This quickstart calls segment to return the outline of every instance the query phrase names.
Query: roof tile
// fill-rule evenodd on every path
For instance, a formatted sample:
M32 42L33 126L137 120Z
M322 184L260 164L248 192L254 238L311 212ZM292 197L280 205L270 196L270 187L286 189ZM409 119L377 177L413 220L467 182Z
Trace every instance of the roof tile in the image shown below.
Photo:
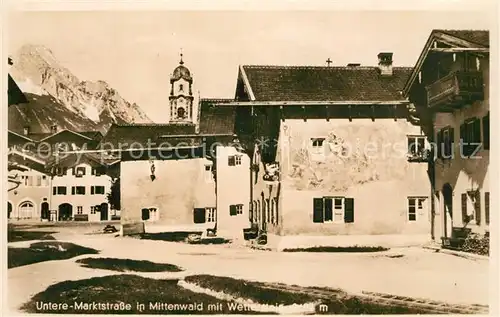
M411 67L394 67L392 76L382 76L378 67L323 67L301 66L253 66L247 65L243 67L257 101L381 101L391 101L404 100L400 93L411 71Z

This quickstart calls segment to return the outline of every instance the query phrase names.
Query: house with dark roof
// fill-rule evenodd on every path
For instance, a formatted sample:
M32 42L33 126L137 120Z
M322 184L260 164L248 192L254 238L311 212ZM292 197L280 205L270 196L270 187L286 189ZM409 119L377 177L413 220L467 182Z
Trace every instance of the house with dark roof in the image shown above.
M25 128L22 134L8 130L9 162L14 168L10 172L14 180L20 179L14 190L9 191L10 206L14 219L28 218L45 221L72 220L94 221L111 220L114 216L118 216L119 212L110 209L106 194L110 192L111 179L117 177L117 170L116 157L107 157L100 153L94 153L103 135L98 131L80 131L62 130L49 133L31 133L29 129ZM74 188L79 188L78 194L72 190ZM75 171L83 171L81 175Z
M249 226L248 216L249 202L249 156L240 152L234 128L236 115L235 107L215 107L214 104L221 104L234 101L233 99L199 99L196 105L193 93L193 77L181 58L179 66L175 68L170 79L170 94L168 102L165 106L167 121L163 123L145 124L112 125L100 141L99 150L119 154L122 234L129 234L141 232L154 233L176 230L203 231L216 229L218 235L229 236L237 235L242 236L243 229Z
M430 240L429 200L430 186L423 152L429 147L419 126L409 122L408 100L400 94L411 73L411 67L393 67L392 53L384 52L378 55L380 65L372 67L350 64L346 66L317 67L303 66L268 66L240 65L234 102L216 104L218 108L235 107L235 129L241 145L251 158L250 189L251 204L248 215L251 226L244 231L246 238L281 248L291 247L295 244L306 245L321 245L357 244L362 239L368 244L398 244L401 240L417 242Z
M490 195L489 172L490 131L489 98L490 92L489 77L490 68L489 49L489 31L481 30L433 30L430 35L404 87L402 94L412 102L411 112L412 120L420 125L433 145L429 165L432 187L432 216L437 238L441 237L444 246L459 247L469 233L489 234L490 217L489 212Z

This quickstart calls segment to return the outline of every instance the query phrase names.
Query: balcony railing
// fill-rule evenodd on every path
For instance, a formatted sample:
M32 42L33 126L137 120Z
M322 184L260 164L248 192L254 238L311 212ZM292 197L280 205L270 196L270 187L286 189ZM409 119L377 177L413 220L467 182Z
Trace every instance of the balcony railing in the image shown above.
M476 100L480 100L484 99L483 77L481 72L473 71L456 71L458 72L453 72L426 87L428 102L428 106L437 110L446 111L452 111Z

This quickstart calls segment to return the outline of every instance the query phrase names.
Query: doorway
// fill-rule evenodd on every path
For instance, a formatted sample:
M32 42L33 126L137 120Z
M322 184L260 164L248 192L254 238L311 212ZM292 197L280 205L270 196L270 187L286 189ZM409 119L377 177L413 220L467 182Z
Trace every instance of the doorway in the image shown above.
M106 203L102 203L100 207L100 220L103 221L107 221L108 219L108 204Z
M58 220L60 221L71 220L72 214L72 205L68 203L64 203L58 206L59 215Z
M450 184L446 183L443 187L442 191L443 199L443 211L444 223L443 221L444 228L444 232L445 238L450 238L453 226L453 190Z
M47 220L51 219L50 218L49 204L47 202L43 202L41 205L41 219Z

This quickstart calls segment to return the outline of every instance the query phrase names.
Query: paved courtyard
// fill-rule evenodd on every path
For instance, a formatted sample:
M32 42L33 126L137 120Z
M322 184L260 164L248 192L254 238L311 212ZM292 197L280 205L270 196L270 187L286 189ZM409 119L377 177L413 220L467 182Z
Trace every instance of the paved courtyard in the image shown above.
M392 249L388 251L368 253L282 253L249 249L243 246L229 245L192 245L181 243L136 239L128 237L115 237L111 235L88 235L90 227L64 229L53 235L57 240L70 242L102 251L97 255L84 255L66 260L44 262L8 269L8 300L10 309L15 312L20 305L26 302L35 294L44 290L52 284L67 280L76 280L119 273L108 271L80 267L75 261L79 258L90 257L110 257L152 261L174 264L184 268L185 272L175 273L133 273L144 276L162 278L175 275L208 274L233 277L266 282L277 282L307 286L320 286L338 288L354 293L366 291L429 299L459 304L488 304L488 293L489 261L480 259L473 260L416 247ZM10 247L29 246L33 241L9 243ZM50 231L49 227L38 230Z

